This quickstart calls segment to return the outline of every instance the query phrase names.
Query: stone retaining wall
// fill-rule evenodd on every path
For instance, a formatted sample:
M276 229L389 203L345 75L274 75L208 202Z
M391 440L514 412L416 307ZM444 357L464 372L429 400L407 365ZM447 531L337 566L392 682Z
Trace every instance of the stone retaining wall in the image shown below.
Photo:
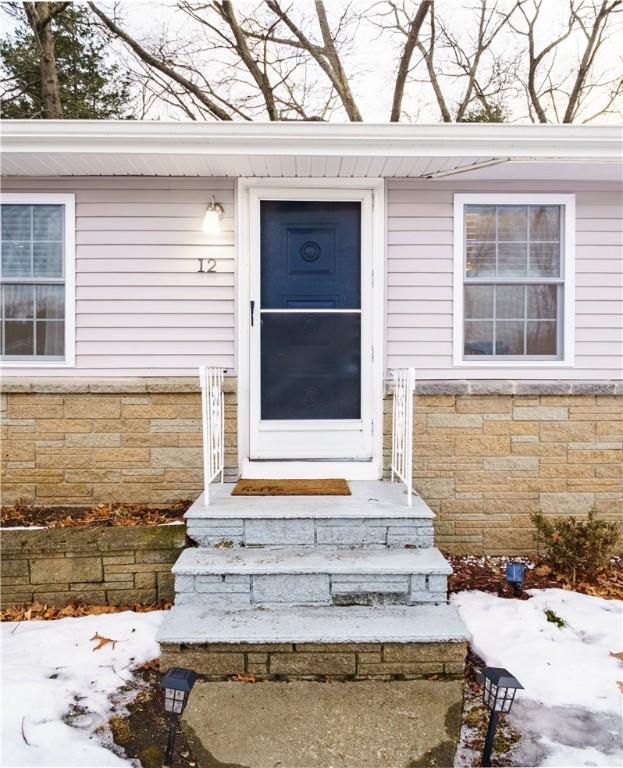
M0 533L2 607L29 603L35 600L53 605L61 605L71 601L96 604L125 605L173 600L174 595L171 566L185 546L185 526L174 524L158 526L108 527L95 526L49 529L5 529Z
M463 677L467 646L465 642L438 642L434 643L349 643L332 644L312 643L234 644L161 644L160 666L162 671L174 666L191 668L210 680L222 680L236 674L253 674L258 680L275 679L317 679L326 676L336 679L413 679L431 676Z

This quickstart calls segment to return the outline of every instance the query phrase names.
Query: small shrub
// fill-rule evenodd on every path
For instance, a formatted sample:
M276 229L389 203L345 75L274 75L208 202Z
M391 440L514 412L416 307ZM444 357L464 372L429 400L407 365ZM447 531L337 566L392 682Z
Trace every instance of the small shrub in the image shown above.
M537 532L537 547L540 551L541 542L545 550L545 558L556 571L569 577L574 584L579 574L587 578L594 578L600 570L607 565L619 538L621 525L617 522L596 519L594 510L590 510L587 519L578 519L574 516L546 519L540 512L530 515Z
M559 616L551 609L545 609L544 613L548 622L553 623L561 629L565 627L566 623L564 619Z

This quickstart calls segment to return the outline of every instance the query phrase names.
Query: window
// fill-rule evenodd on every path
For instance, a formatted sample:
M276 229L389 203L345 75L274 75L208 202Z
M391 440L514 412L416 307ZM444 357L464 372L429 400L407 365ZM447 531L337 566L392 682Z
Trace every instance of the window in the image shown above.
M455 363L460 365L480 364L555 364L570 362L572 350L572 276L573 196L455 195L455 283L461 295L455 297Z
M72 365L74 358L74 274L73 256L74 236L74 195L44 195L20 194L2 194L0 205L1 250L0 257L0 306L2 363L9 366L40 365Z

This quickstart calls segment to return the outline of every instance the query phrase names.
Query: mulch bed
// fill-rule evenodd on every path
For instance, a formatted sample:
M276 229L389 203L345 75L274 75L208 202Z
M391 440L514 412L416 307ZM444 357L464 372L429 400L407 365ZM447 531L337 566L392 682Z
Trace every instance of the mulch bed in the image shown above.
M39 507L20 502L10 506L3 506L0 512L1 525L6 528L17 527L33 527L37 526L52 528L77 527L90 525L111 526L149 526L183 520L183 515L193 502L189 500L180 500L167 507L155 507L143 504L126 504L118 502L88 507Z
M505 579L505 568L510 559L506 557L484 557L445 555L452 566L453 572L448 581L449 592L453 593L468 590L477 590L496 593L501 597L526 599L530 596L525 591L531 589L560 588L609 599L623 599L623 557L613 557L609 566L592 579L580 579L574 584L566 576L556 573L543 561L534 562L523 557L514 558L512 562L523 562L526 566L524 588L524 592L518 596L514 595L512 589Z

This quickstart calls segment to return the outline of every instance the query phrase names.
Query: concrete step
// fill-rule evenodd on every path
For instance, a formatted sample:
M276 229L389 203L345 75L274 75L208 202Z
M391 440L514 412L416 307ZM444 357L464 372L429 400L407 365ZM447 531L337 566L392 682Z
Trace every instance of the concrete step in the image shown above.
M190 605L198 603L219 607L262 605L352 605L441 603L447 600L447 578L451 571L449 564L437 549L375 549L367 547L267 547L227 549L205 548L186 549L172 568L175 577L176 605Z
M315 496L249 497L231 496L233 484L213 485L210 490L211 503L205 506L203 493L186 513L188 535L202 546L228 545L233 546L308 545L344 546L363 545L397 547L406 546L429 547L433 545L433 512L419 496L415 496L411 507L406 506L406 496L403 486L397 483L353 481L349 483L351 496Z
M194 605L177 605L167 613L157 638L161 645L161 669L171 666L190 667L212 679L223 679L238 673L250 673L261 679L284 677L295 679L329 675L338 678L407 678L431 675L462 675L466 650L466 630L456 610L448 604L438 605L366 607L293 607L222 610Z

